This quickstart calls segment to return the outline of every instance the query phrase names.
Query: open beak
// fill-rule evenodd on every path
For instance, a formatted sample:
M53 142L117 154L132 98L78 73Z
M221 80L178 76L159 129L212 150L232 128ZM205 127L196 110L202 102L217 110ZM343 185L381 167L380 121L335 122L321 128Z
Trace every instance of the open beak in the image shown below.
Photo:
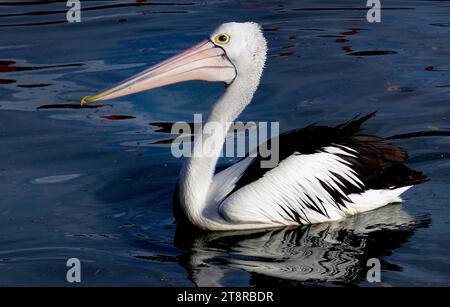
M95 95L82 98L80 104L96 101L107 100L143 91L185 81L195 80L212 81L220 81L229 84L233 81L236 76L236 72L234 67L227 57L223 49L215 45L210 40L206 40L185 51L149 68L146 70L123 81L109 89Z

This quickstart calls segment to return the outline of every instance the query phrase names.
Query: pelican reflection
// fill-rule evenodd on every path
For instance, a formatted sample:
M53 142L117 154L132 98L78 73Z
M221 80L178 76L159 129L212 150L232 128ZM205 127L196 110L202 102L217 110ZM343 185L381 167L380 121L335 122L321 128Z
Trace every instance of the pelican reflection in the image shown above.
M399 266L388 262L382 259L408 240L418 228L428 227L430 219L426 217L413 217L402 209L401 205L391 205L366 214L362 214L337 222L317 224L293 228L283 228L269 230L204 233L194 233L184 228L178 228L175 238L175 246L187 250L179 259L181 265L187 269L191 279L197 286L223 286L225 279L237 269L245 270L251 274L251 284L260 285L277 283L286 284L309 282L328 282L354 284L365 279L367 270L367 260L371 258L380 258L382 270L402 270Z

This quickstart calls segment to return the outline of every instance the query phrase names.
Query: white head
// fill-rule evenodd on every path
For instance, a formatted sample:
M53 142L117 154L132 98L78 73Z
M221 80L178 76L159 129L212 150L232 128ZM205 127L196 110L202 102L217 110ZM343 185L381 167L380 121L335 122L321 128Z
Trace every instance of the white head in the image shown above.
M217 81L232 84L237 78L246 79L252 79L254 83L258 83L263 71L267 50L267 44L259 25L252 22L240 23L232 22L223 24L211 33L208 39L183 52L164 61L96 95L83 98L81 103L103 100L107 100L171 84L192 80Z
M260 26L256 23L252 22L241 23L231 22L223 24L213 31L209 38L215 45L221 47L230 61L236 69L238 74L246 72L262 71L266 60L267 48L267 43Z

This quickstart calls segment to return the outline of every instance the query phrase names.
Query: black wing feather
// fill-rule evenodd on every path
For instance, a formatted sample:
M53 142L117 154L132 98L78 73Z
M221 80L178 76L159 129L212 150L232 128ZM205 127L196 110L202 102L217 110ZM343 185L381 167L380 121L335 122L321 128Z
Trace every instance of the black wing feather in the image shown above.
M359 118L355 118L349 121L334 127L311 125L304 128L293 130L279 135L279 158L280 162L296 153L303 154L313 154L321 151L326 146L337 146L344 150L348 148L355 150L355 157L344 155L338 155L343 159L349 162L358 175L359 179L365 184L364 188L359 188L344 180L340 180L345 186L341 188L345 194L359 193L369 189L381 189L396 188L420 183L426 181L426 176L421 173L410 169L402 163L407 157L406 151L398 146L388 143L382 138L374 136L358 134L361 130L361 125L375 114L375 112ZM264 158L258 154L238 181L235 187L228 195L264 176L266 172L270 171L270 168L260 168L261 162ZM344 200L349 200L337 191L327 189L330 194L339 206L344 206ZM265 148L270 148L272 140L268 140Z

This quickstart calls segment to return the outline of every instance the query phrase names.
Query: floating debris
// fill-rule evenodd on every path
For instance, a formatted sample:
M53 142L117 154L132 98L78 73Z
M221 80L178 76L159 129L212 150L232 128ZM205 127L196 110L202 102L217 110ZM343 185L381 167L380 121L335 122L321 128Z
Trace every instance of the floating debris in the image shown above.
M106 116L101 116L101 118L114 121L121 120L126 120L133 119L137 118L135 116L125 115L104 115Z
M99 104L97 105L90 105L70 104L47 104L49 105L44 105L37 107L38 111L40 109L95 109L100 108L106 106L106 105Z
M397 54L397 52L396 51L384 50L371 50L369 51L360 51L348 53L348 55L357 56L373 56L388 55Z

